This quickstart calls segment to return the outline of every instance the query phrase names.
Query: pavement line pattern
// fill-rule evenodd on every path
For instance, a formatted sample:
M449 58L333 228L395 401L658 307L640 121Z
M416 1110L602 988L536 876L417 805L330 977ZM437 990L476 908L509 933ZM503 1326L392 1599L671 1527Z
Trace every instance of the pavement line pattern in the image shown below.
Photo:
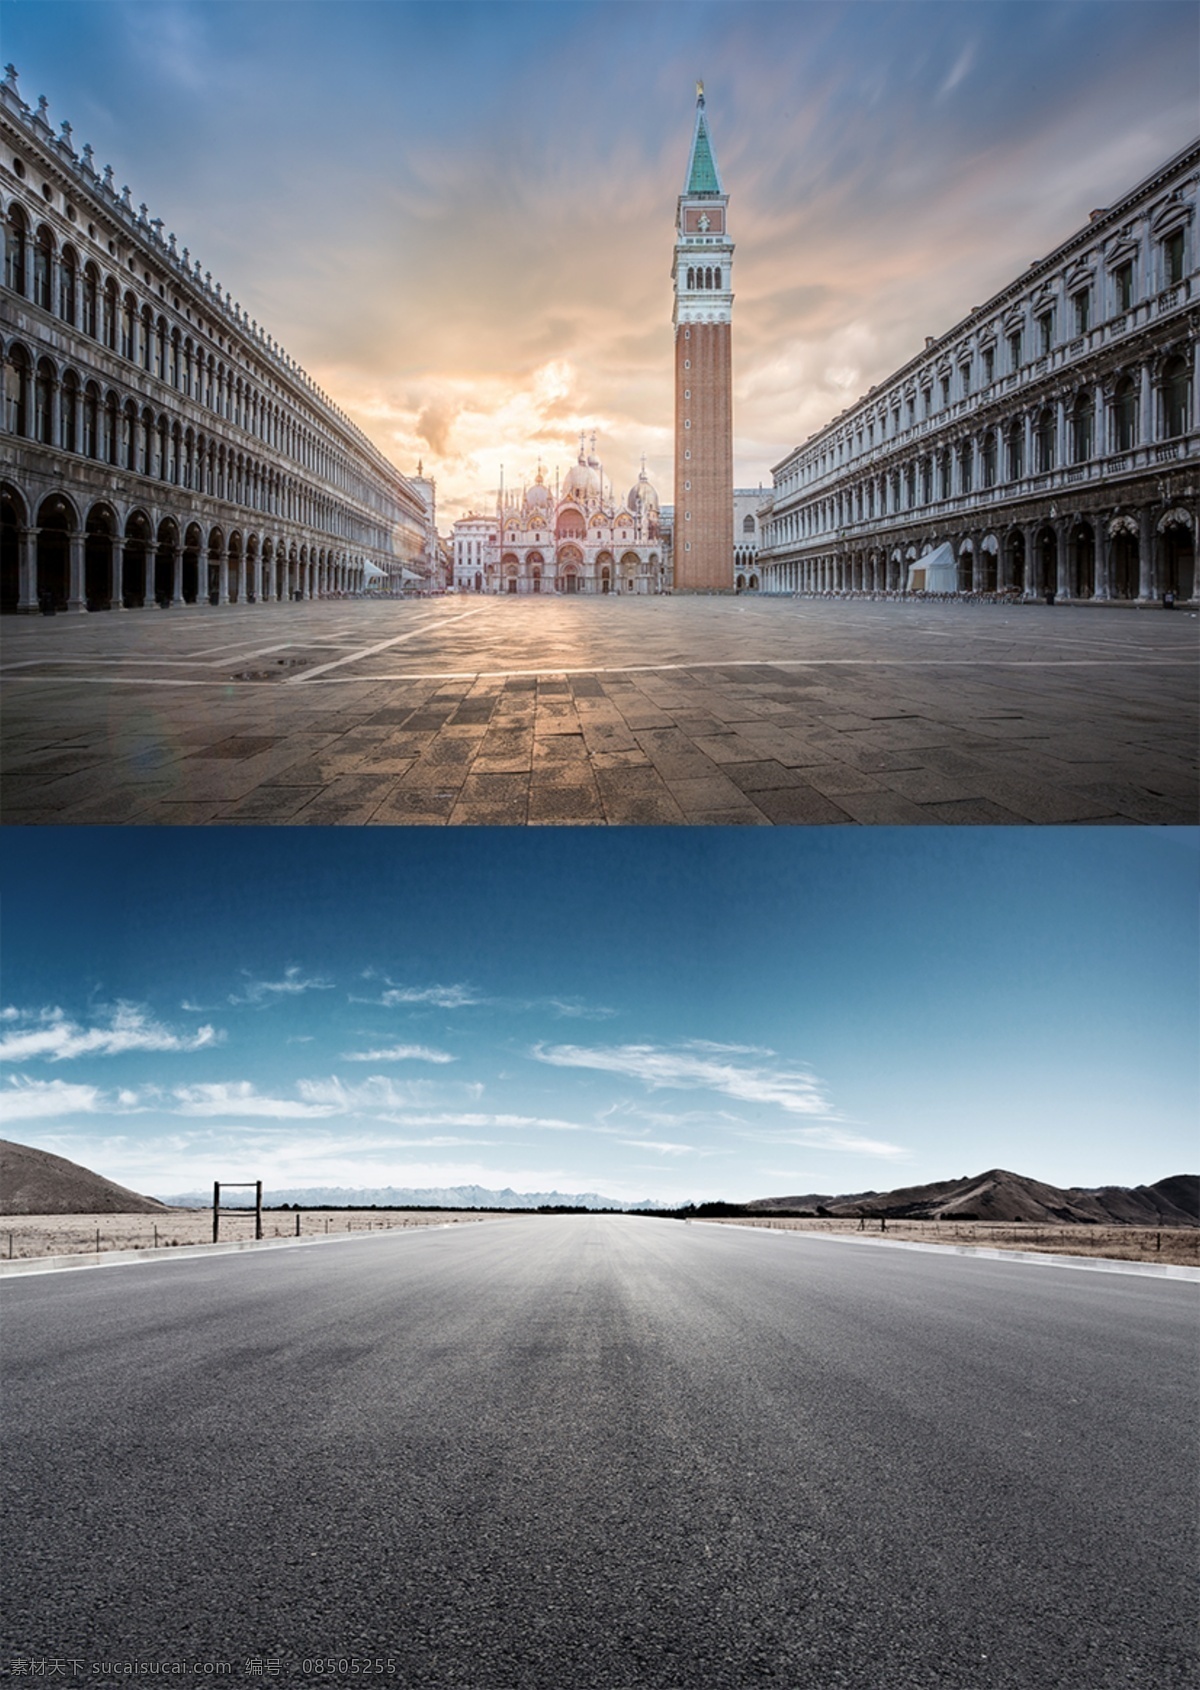
M281 683L290 686L320 680L321 684L353 684L411 681L471 681L604 675L686 673L708 669L721 670L773 668L795 670L827 668L940 669L1097 669L1194 668L1192 660L1169 658L1125 659L1013 659L991 658L899 659L890 658L836 659L759 659L631 665L592 665L582 668L539 668L488 670L395 671L327 676L327 672L370 656L401 642L397 639L287 678ZM120 675L33 675L11 673L12 681L55 683L151 686L280 686L279 680L231 682L227 677L200 680ZM133 659L62 659L66 662L127 666ZM158 667L199 667L182 660L144 659ZM418 638L420 630L401 639Z
M165 617L83 617L84 639L60 639L55 620L16 619L4 631L4 656L22 667L4 676L2 797L5 823L175 825L1013 825L1105 822L1194 825L1200 814L1194 618L1057 615L952 606L802 605L680 599L546 603L480 599L248 608Z
M421 637L434 626L440 629L482 614L486 607L482 606L447 618L433 618L418 628L289 678L285 684L292 685L313 679L331 670L366 658L405 642Z

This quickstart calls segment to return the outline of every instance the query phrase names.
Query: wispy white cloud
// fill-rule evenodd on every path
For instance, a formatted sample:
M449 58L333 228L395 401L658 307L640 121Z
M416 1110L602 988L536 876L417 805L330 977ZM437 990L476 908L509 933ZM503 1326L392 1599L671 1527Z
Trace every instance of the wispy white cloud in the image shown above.
M810 1149L821 1149L869 1155L889 1159L904 1158L910 1153L906 1148L886 1141L872 1139L835 1127L825 1126L781 1131L759 1130L747 1128L736 1135L743 1139L775 1145L789 1145Z
M184 1116L197 1117L241 1116L298 1119L329 1116L341 1112L335 1103L306 1098L298 1099L261 1094L251 1082L235 1081L199 1084L174 1088L170 1094L173 1100L173 1112Z
M360 1113L377 1114L381 1111L403 1109L428 1101L431 1094L429 1083L420 1081L397 1082L386 1076L375 1075L353 1085L348 1085L335 1076L321 1079L301 1079L297 1085L298 1094L305 1102L319 1107L329 1113Z
M262 1006L284 998L298 996L308 991L333 989L334 982L318 976L305 977L297 965L285 969L283 978L275 980L256 979L247 975L247 985L239 992L229 994L230 1004Z
M774 1106L792 1114L827 1115L834 1113L815 1075L805 1070L761 1064L754 1066L723 1059L720 1050L704 1044L667 1047L640 1044L611 1047L549 1046L538 1043L531 1053L537 1060L556 1066L604 1071L639 1080L650 1088L706 1089L753 1104Z
M0 1038L0 1059L12 1062L35 1060L59 1061L97 1055L121 1055L139 1051L168 1052L189 1052L218 1044L224 1035L208 1024L193 1033L182 1034L156 1021L146 1009L132 1003L120 1002L107 1013L107 1023L86 1027L69 1018L59 1006L35 1012L6 1009L3 1020L14 1029Z
M592 1130L586 1124L559 1118L502 1113L444 1111L436 1114L417 1115L408 1113L380 1117L398 1125L413 1128L425 1128L446 1125L477 1129L491 1128L540 1129L560 1131L581 1132Z
M696 1153L696 1147L688 1144L646 1139L621 1140L627 1148L639 1150L648 1150L656 1153L672 1155L691 1154Z
M457 1059L449 1053L426 1046L397 1044L393 1046L366 1051L344 1053L343 1060L359 1062L387 1062L420 1061L436 1064L449 1064Z
M473 988L460 984L453 985L407 986L388 986L376 1001L386 1007L400 1007L414 1005L427 1005L440 1008L453 1009L475 1005L483 1001Z
M97 1112L105 1106L104 1094L95 1086L56 1081L37 1081L24 1077L10 1076L8 1085L0 1089L0 1121L43 1120L66 1115Z

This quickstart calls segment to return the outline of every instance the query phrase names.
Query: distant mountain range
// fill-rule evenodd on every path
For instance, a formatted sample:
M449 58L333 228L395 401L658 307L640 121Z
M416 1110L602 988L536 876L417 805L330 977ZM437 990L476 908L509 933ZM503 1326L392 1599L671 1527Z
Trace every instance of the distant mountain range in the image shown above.
M904 1188L882 1193L873 1191L844 1195L810 1194L756 1199L744 1206L751 1211L819 1214L837 1217L870 1217L1059 1223L1200 1226L1200 1175L1174 1175L1149 1185L1135 1187L1059 1188L1000 1169L994 1169L977 1176Z
M396 1208L423 1207L453 1208L534 1209L544 1205L582 1207L599 1210L653 1210L662 1206L647 1199L635 1204L593 1193L574 1194L557 1192L519 1193L510 1189L492 1190L474 1185L432 1188L363 1188L317 1187L272 1189L264 1191L264 1203L275 1205ZM168 1205L179 1207L209 1207L213 1198L210 1192L177 1194L163 1199ZM231 1207L247 1202L245 1193L231 1194Z
M873 1217L1175 1226L1200 1226L1200 1175L1181 1173L1141 1187L1057 1188L998 1168L977 1176L878 1193L818 1194L762 1198L737 1206L752 1212L794 1212L837 1217ZM0 1214L149 1213L169 1207L202 1208L211 1204L211 1192L179 1194L160 1200L134 1192L60 1156L0 1139ZM428 1188L366 1188L320 1187L268 1189L263 1198L272 1205L403 1208L422 1207L534 1210L542 1206L651 1211L667 1206L647 1199L631 1205L596 1193L520 1192L469 1186ZM247 1195L239 1190L236 1203L244 1205Z

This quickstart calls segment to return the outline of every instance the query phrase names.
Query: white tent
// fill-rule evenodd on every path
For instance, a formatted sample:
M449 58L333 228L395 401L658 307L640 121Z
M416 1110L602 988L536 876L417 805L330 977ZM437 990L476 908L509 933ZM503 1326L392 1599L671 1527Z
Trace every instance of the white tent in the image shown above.
M907 590L911 592L950 593L958 591L958 577L957 566L952 547L944 542L909 564Z

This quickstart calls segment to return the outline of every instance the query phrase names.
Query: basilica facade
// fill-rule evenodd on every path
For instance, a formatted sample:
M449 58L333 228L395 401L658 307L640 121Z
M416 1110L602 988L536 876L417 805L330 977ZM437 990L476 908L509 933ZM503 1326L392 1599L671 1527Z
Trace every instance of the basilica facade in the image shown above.
M592 436L590 451L582 439L577 459L555 490L548 485L541 466L527 487L500 492L493 515L469 515L454 525L454 590L494 594L659 594L670 586L660 523L658 495L643 470L623 501L618 499L604 477Z
M1196 342L1200 319L1200 243L1197 230L1199 142L1186 148L942 336L781 461L773 470L774 490L763 508L759 571L764 591L781 593L979 593L1064 601L1186 601L1197 597L1195 554L1200 485Z
M111 168L97 169L90 147L76 148L68 122L54 132L43 100L32 110L21 97L11 65L0 87L0 356L3 378L0 486L0 605L5 611L130 609L309 598L399 587L428 575L432 513L426 489L402 476L286 353L125 188L117 189Z

